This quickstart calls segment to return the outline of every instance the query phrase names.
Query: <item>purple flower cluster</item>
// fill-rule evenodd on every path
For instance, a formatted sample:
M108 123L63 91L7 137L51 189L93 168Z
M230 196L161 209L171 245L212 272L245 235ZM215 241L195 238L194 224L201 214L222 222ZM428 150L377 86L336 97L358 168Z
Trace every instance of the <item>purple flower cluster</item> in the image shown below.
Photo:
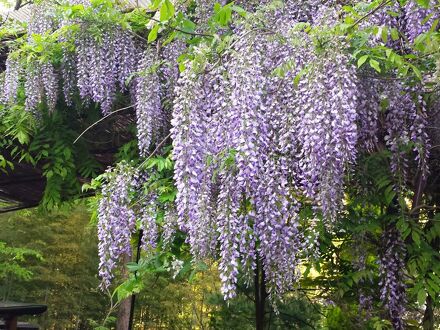
M133 233L136 229L136 216L131 206L131 195L138 185L138 175L135 169L124 163L119 163L117 167L106 171L107 179L102 188L102 195L99 203L98 214L98 252L100 260L99 265L99 275L102 279L101 288L106 289L108 288L114 275L113 272L122 255L131 255L131 249L130 240ZM153 229L149 220L143 221L145 229Z
M174 142L175 176L175 180L178 191L177 198L177 209L179 225L182 229L187 230L193 254L198 258L205 258L211 251L210 247L215 247L215 227L211 214L210 203L206 200L211 190L211 183L210 168L206 164L209 150L208 131L208 114L206 110L211 106L205 98L204 89L202 78L187 70L183 75L177 88L172 122L172 135Z
M358 81L358 87L360 91L358 98L358 136L359 146L361 150L370 151L374 151L376 147L378 140L380 105L380 88L377 80L369 78L361 77Z
M28 38L29 42L32 42L33 38L33 34L44 34L51 31L56 27L55 16L55 11L54 7L49 4L50 3L44 3L32 5L30 20L28 24L28 30L27 28Z
M200 258L215 252L216 240L220 246L220 268L224 298L234 298L239 271L250 277L254 272L257 254L263 264L269 294L273 300L291 287L298 278L298 267L301 256L309 248L299 226L298 213L300 205L292 196L291 191L304 189L328 219L334 219L342 196L344 175L347 167L355 161L357 137L356 123L357 119L356 75L346 55L336 54L331 58L302 55L313 49L301 50L295 39L285 43L270 36L252 35L246 30L239 33L249 35L249 39L238 37L233 52L225 56L224 63L201 72L188 67L177 85L172 124L175 167L175 179L178 191L177 206L180 227L187 232L194 256ZM314 59L318 64L297 89L292 81L301 68L296 68L279 76L273 74L276 69L286 63L286 56L298 64L313 64L306 62ZM217 230L218 235L213 235L213 229Z
M300 122L298 132L301 148L298 158L302 179L302 184L307 195L318 202L325 216L330 219L335 220L342 198L345 169L354 163L356 158L357 130L356 123L358 119L357 111L358 101L358 89L355 70L349 63L350 59L343 54L328 55L316 69L312 77L301 82L299 87L300 93L298 97Z
M26 109L33 112L37 106L44 100L45 100L49 110L53 111L56 105L58 96L58 77L53 64L49 62L42 63L38 61L30 62L28 61L26 65L25 85L26 103ZM54 8L47 4L32 5L32 12L31 19L28 25L28 41L30 44L34 43L34 34L45 35L43 34L53 32L57 25L55 18L55 13Z
M157 211L157 198L154 194L150 194L152 195L146 196L149 198L143 197L144 201L142 206L142 210L140 222L140 228L143 233L142 237L141 246L145 251L150 252L156 248L157 241L159 234L159 230L158 226L156 222Z
M19 86L21 74L22 69L18 60L13 58L12 56L8 56L6 63L5 77L4 81L3 90L3 101L6 103L11 103L16 100L17 92Z
M163 245L165 248L170 246L173 241L176 232L178 228L176 210L172 207L168 207L165 211L163 224L162 239Z
M424 8L417 4L416 1L409 1L405 4L404 9L404 32L408 38L409 42L413 43L418 36L423 33L428 31L431 28L434 21L440 17L440 12L436 4L437 3L435 0L431 0L429 3L429 9Z
M160 54L161 64L158 70L158 74L160 78L161 95L162 105L166 113L167 121L170 121L173 102L175 95L175 87L177 83L180 73L178 68L177 61L178 57L184 53L186 49L186 45L184 41L180 40L176 40L161 48Z
M61 63L61 71L64 99L67 105L70 106L73 104L73 98L77 90L77 79L76 75L77 69L76 64L76 60L74 52L68 51L67 49L63 49L63 55Z
M137 127L139 148L141 156L147 156L149 152L149 147L156 140L156 137L160 137L162 128L165 126L165 117L162 108L160 93L160 83L156 68L154 66L156 63L156 58L154 50L150 48L144 54L138 65L138 76L135 80L134 87L134 96L137 120Z
M257 256L263 261L269 294L277 296L292 286L296 279L298 259L310 244L304 237L298 223L298 212L300 205L291 195L290 191L303 191L328 220L335 220L340 209L344 190L344 177L349 167L355 163L358 147L365 151L375 150L378 140L381 95L390 101L385 120L386 142L393 155L393 171L405 170L400 161L405 158L402 151L409 143L414 143L419 162L425 166L427 162L429 143L425 130L426 122L423 99L414 100L411 94L398 84L385 86L379 83L379 79L358 77L351 58L339 51L344 45L336 40L322 53L315 52L307 36L283 32L284 43L260 34L258 40L245 30L239 32L233 51L222 59L221 64L202 72L188 68L177 86L172 125L175 166L175 178L178 190L177 206L180 228L188 232L193 254L198 257L207 256L217 240L220 247L220 268L223 294L228 298L234 297L238 273L252 274ZM283 13L300 17L297 7L287 7L289 11ZM218 236L208 236L206 227L217 230ZM299 73L304 75L296 87L292 82ZM324 20L333 12L325 11L319 20ZM274 74L278 68L283 68L281 75Z
M385 121L386 134L384 138L387 146L392 154L391 168L392 172L398 176L406 177L408 168L408 151L406 147L411 143L414 145L413 149L416 154L416 158L422 171L426 175L428 172L428 163L430 144L426 129L426 107L423 98L415 93L411 93L399 83L387 84L383 95L388 99L389 104Z
M419 35L428 31L432 26L435 20L440 17L440 10L436 5L436 1L432 0L428 1L429 8L423 7L413 0L409 0L404 6L400 5L398 1L395 1L374 13L369 19L362 23L363 26L368 26L375 25L384 28L395 28L401 32L405 37L397 41L392 41L389 34L388 39L387 46L393 48L398 49L402 49L402 43L407 43L412 44ZM380 35L376 37L376 43L382 39Z
M47 106L52 112L55 108L57 102L58 92L58 78L53 65L50 63L45 63L41 65L41 78L44 88Z
M399 233L393 226L384 231L382 239L384 244L383 247L379 262L379 270L381 279L380 284L381 288L380 292L382 301L388 310L391 320L395 329L399 330L404 328L403 319L402 319L405 312L405 305L406 301L405 294L404 276L403 272L405 265L403 258L405 254L405 248Z
M102 40L95 40L86 32L80 35L76 41L77 45L77 75L79 92L82 99L89 99L96 103L100 103L103 114L108 114L111 110L112 105L118 88L122 91L126 89L126 83L129 76L136 71L138 52L135 42L131 34L117 27L110 30L104 31L102 35Z
M41 66L37 64L34 67L30 66L26 67L25 74L26 78L24 86L26 95L25 108L29 111L34 111L37 106L42 100L44 93L44 87L43 83L41 79Z

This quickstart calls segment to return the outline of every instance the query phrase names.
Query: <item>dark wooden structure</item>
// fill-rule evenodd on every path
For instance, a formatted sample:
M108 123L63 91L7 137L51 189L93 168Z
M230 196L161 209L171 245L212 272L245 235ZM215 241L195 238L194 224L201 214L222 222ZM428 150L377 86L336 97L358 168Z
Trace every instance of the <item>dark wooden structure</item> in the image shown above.
M0 150L0 153L13 163L13 169L9 169L5 171L0 170L0 213L3 213L38 206L43 196L46 184L46 179L43 174L40 164L32 165L7 156L4 150ZM135 123L135 116L132 108L127 108L127 110L116 113L110 116L86 132L81 138L83 143L87 143L90 149L90 156L94 158L101 166L101 170L103 171L114 162L114 155L122 145L134 138L128 127ZM78 175L78 182L85 183L89 180ZM85 124L80 126L83 126L85 130L88 126Z
M29 315L36 315L44 313L47 309L46 305L26 303L10 302L0 302L0 318L4 319L3 325L0 323L0 329L10 330L31 329L38 329L38 327L25 323L18 323L18 316Z

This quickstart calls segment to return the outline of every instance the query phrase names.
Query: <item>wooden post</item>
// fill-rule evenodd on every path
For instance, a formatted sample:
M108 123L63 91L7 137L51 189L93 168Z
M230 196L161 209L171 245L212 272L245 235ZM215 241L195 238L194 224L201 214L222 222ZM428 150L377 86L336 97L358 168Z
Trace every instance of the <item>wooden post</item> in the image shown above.
M136 295L133 294L131 297L131 303L130 310L128 330L132 330L134 317ZM137 246L136 259L136 263L139 263L140 257L142 240L143 234L143 230L140 230L139 233ZM137 272L135 272L135 276L137 276Z
M9 316L5 317L5 329L8 330L17 330L17 316Z
M129 324L131 305L131 298L129 297L121 301L117 314L117 317L116 330L128 330L129 328ZM130 261L130 259L129 255L125 254L122 258L122 278L124 279L128 278L128 272L125 265Z
M435 327L434 320L433 301L431 296L429 295L428 294L426 301L426 308L424 314L423 320L422 322L423 330L435 330L434 325Z
M265 324L265 306L267 294L266 292L264 271L260 262L257 256L257 263L255 271L254 288L255 286L255 298L256 330L264 330Z

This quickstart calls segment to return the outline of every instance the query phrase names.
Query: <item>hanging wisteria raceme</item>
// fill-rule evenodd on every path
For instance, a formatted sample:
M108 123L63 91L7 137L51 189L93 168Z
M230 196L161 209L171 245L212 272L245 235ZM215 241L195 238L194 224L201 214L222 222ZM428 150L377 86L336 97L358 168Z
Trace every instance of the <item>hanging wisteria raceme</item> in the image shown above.
M26 98L25 104L28 111L34 111L39 104L45 100L48 108L52 112L55 108L58 97L58 76L52 63L28 63L25 72L25 85L24 83Z
M178 229L177 215L176 211L174 207L167 207L164 212L163 230L161 235L162 241L164 248L165 248L169 247L172 243L174 239L174 237Z
M160 83L157 71L157 57L153 49L149 48L144 54L138 65L138 76L135 80L134 85L134 97L137 121L137 133L139 145L140 155L146 157L149 153L149 149L150 145L161 137L166 125L166 119L161 102Z
M384 6L380 6L380 8L373 13L363 24L368 26L372 25L376 25L380 27L399 28L401 25L403 13L403 10L398 1L391 1ZM380 36L377 37L380 38Z
M33 62L27 61L26 66L25 86L26 102L26 110L33 111L44 99L50 111L54 110L57 102L58 94L58 77L53 64L47 60L43 63L36 61ZM50 33L58 26L55 17L55 9L47 3L33 5L31 19L28 25L28 41L31 45L35 42L34 37L35 34L42 35Z
M413 150L416 154L415 160L418 161L419 168L423 176L426 177L429 171L429 166L428 162L430 157L431 149L432 145L429 137L427 131L427 110L426 103L422 96L416 94L416 99L414 102L415 107L415 111L410 112L410 118L411 122L410 131L410 138L414 145Z
M408 147L411 143L415 156L415 160L418 161L420 171L425 176L428 172L428 162L430 151L430 142L426 130L426 104L421 96L422 89L420 85L409 88L398 82L381 80L381 76L366 78L363 75L360 79L360 105L358 110L359 118L359 132L360 144L368 150L372 151L374 146L377 142L379 130L378 123L378 114L380 110L380 100L388 102L384 125L385 133L385 143L392 155L391 164L391 171L397 177L398 185L403 186L408 173L409 162L411 158L408 151ZM371 18L361 24L366 26L377 25L384 28L395 28L405 34L405 38L397 40L388 39L386 46L393 48L398 52L402 52L403 45L406 41L413 42L417 36L429 29L438 13L435 9L428 10L421 7L413 1L409 1L402 7L397 1L382 8L373 14ZM374 42L384 42L379 35Z
M404 9L404 32L407 37L409 42L412 43L415 41L416 37L423 33L428 31L432 26L435 20L439 18L440 14L438 7L436 7L436 0L432 0L428 1L429 9L424 8L422 7L414 1L409 1L405 4Z
M138 53L133 37L128 33L123 32L120 28L116 27L102 32L102 40L97 41L85 31L76 41L77 53L77 75L79 92L82 99L89 99L100 104L103 114L108 114L111 110L119 85L119 90L123 91L127 89L126 83L130 75L136 72Z
M186 70L181 78L177 87L172 122L173 153L175 161L175 180L178 191L176 199L179 227L188 232L188 238L193 255L200 260L212 253L211 248L215 246L215 227L208 210L210 203L205 200L210 191L211 181L210 170L207 164L207 158L210 150L207 137L209 136L207 129L210 103L206 100L202 82L203 78L198 76L190 70Z
M347 167L354 164L356 158L357 130L356 123L358 119L357 110L358 100L357 83L355 68L351 66L349 57L342 54L328 54L321 65L317 66L311 78L305 79L300 83L299 90L300 123L298 133L301 146L301 150L298 156L302 179L302 184L307 195L319 203L325 217L332 220L336 219L344 188L344 177Z
M402 42L408 43L413 43L418 36L423 33L428 31L432 26L436 19L440 18L440 11L435 5L436 1L432 0L428 3L429 9L423 7L415 1L407 1L405 5L401 6L397 0L390 4L385 6L373 14L369 19L362 23L363 26L367 26L376 25L382 28L395 28L399 31L402 32L405 37L400 40L391 40L390 35L388 35L388 39L387 46L397 49L402 48ZM380 40L382 36L378 34L376 41Z
M382 45L399 51L402 47L402 39L394 40L391 34L391 29L395 29L397 31L401 31L404 24L404 11L398 0L384 3L386 5L380 4L377 10L365 20L360 23L360 26L370 29L373 28L369 43L371 45Z
M63 49L63 55L61 63L61 72L63 87L63 91L65 103L69 106L73 106L73 98L77 90L77 75L76 77L77 69L76 59L74 53L67 50L68 49Z
M140 229L142 232L141 246L143 250L151 253L157 246L157 242L159 235L159 230L158 226L156 222L156 218L158 209L157 195L151 194L146 197L143 197L142 210L140 222Z
M66 35L62 34L59 38L59 42L62 43L62 56L61 60L60 67L62 82L62 88L66 105L71 106L73 105L73 100L75 93L77 93L77 61L74 48L69 45L69 41L74 35L70 30ZM60 23L60 28L65 28L70 26L78 22L69 18L63 17ZM70 1L69 4L74 5L78 3Z
M44 2L43 3L32 5L31 13L27 31L28 35L28 39L31 43L33 39L33 34L39 34L41 35L51 31L56 28L57 24L55 20L55 8L48 3Z
M378 140L380 105L380 96L379 98L380 90L379 85L381 85L379 79L369 78L366 77L361 75L358 80L358 87L359 89L357 113L358 111L358 138L360 149L370 152L375 150Z
M92 38L89 36L85 36L76 41L76 51L77 73L77 83L79 92L81 99L85 100L91 97L90 88L91 90L90 81L91 79L89 69L89 64L91 61L91 52L89 52L89 48L95 47Z
M179 76L179 72L177 64L177 58L186 50L186 45L183 41L177 40L163 47L160 52L150 47L141 55L142 57L137 66L137 77L135 78L131 88L136 111L138 144L141 156L147 156L149 153L149 148L157 142L158 143L167 136L169 129L169 123L171 119L171 112L175 94L175 86ZM127 74L131 72L130 66L127 66Z
M270 159L265 167L264 179L259 188L260 195L265 197L257 204L257 213L255 231L254 236L258 238L259 244L258 252L263 262L264 271L268 285L267 289L270 299L273 301L288 289L293 287L300 275L299 267L301 254L312 246L304 246L305 242L303 236L298 227L298 214L300 204L291 198L289 194L288 166L281 160Z
M217 140L217 147L226 154L230 150L235 151L231 155L234 165L224 169L220 173L221 184L218 202L218 214L217 218L219 235L221 260L219 267L222 274L222 291L226 299L234 297L240 268L244 270L246 275L250 277L255 266L257 253L255 238L257 234L255 230L259 219L255 207L260 202L259 187L259 180L263 180L264 163L267 159L269 130L265 118L263 95L266 81L262 71L262 48L264 44L253 38L251 41L239 39L236 48L240 51L232 55L229 63L225 68L228 74L228 80L222 82L228 84L222 88L227 91L225 105L213 111L224 113L222 118L212 118L221 122L217 124L225 133L222 140ZM246 57L242 56L244 51L249 50L251 45L255 47L249 52Z
M132 203L131 194L138 189L139 183L139 175L136 169L125 163L119 163L116 168L107 170L107 179L102 188L102 196L99 203L98 212L98 252L100 260L99 265L99 275L101 278L101 289L107 289L108 288L114 275L114 270L123 255L132 255L130 242L131 238L136 229L136 216L131 204ZM147 229L154 229L150 224Z
M57 102L58 92L58 78L53 65L50 63L45 63L41 65L41 73L42 77L41 77L43 84L45 92L46 102L49 110L54 111Z
M113 33L115 34L114 39L114 44L115 62L117 66L117 70L118 72L117 77L121 91L124 91L128 89L130 82L129 80L131 76L136 70L141 52L139 48L132 35L127 31L119 27L117 27Z
M27 67L25 72L26 78L24 86L26 94L25 106L26 110L30 111L34 111L38 104L42 101L44 93L44 87L43 83L41 79L41 65L35 65L34 67L30 66Z
M12 56L8 56L6 63L5 78L3 86L3 101L7 103L13 103L16 99L17 93L20 81L22 67L21 66L18 59L13 58Z
M160 79L161 97L162 105L169 120L171 118L171 114L175 93L175 88L180 74L177 61L178 57L184 53L187 49L186 43L181 40L176 40L161 48L160 53L160 57L162 62L158 69L158 74Z
M387 146L392 154L391 167L392 173L405 179L408 173L409 160L407 146L413 144L413 149L416 154L416 159L419 163L420 169L425 176L428 171L428 162L430 145L426 130L426 112L424 100L416 93L412 94L409 90L405 89L399 82L394 83L388 83L384 92L384 96L389 100L389 106L387 112L385 124L386 133L385 140Z
M381 293L381 299L388 310L394 329L400 330L404 329L403 318L405 311L406 300L405 296L404 273L403 273L405 264L404 259L405 251L404 244L397 229L394 227L389 227L384 231L382 239L383 243L383 248L380 256L379 265Z

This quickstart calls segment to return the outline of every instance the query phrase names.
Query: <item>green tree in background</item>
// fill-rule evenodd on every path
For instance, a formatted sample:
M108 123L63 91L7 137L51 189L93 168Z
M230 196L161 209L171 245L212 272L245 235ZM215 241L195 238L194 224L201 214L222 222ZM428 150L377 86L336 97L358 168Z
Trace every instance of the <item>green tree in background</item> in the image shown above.
M23 211L0 216L0 241L6 242L9 250L15 247L16 254L37 256L19 264L24 267L21 272L24 276L16 276L0 277L0 290L2 299L44 303L48 305L48 311L37 321L43 329L88 329L89 319L100 320L105 316L107 299L97 290L98 282L96 271L97 264L96 237L95 230L88 226L90 215L80 208L68 213L55 213L51 215L41 215L34 211ZM0 245L0 259L7 251L4 245ZM10 265L14 258L8 257L4 262ZM40 252L44 259L39 258L41 254L35 254L34 250Z

